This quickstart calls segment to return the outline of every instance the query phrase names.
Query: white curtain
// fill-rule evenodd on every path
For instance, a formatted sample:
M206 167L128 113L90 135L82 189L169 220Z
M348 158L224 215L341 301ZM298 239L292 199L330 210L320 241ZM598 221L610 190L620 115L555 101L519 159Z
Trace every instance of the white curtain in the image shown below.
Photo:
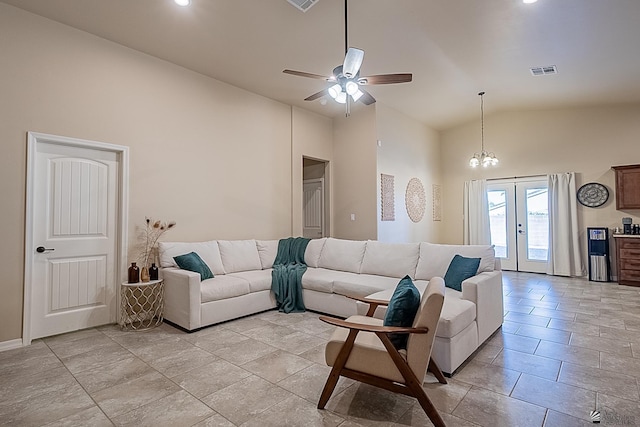
M489 211L486 180L475 180L473 181L466 181L464 185L464 200L463 204L464 222L464 244L491 244L491 239Z
M564 276L585 276L585 270L581 258L577 209L575 173L563 173L548 175L549 219L549 255L546 274Z

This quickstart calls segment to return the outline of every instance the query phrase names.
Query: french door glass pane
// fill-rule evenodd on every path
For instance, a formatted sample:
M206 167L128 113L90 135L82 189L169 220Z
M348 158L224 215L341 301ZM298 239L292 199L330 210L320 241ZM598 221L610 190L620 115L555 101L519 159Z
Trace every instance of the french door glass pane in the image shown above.
M528 260L545 261L548 259L549 226L548 205L548 192L547 188L531 188L526 190L527 222L527 256Z
M495 253L496 257L505 258L507 257L507 235L506 212L506 191L502 190L491 190L487 192L488 198L491 235L491 241L494 246L495 244Z

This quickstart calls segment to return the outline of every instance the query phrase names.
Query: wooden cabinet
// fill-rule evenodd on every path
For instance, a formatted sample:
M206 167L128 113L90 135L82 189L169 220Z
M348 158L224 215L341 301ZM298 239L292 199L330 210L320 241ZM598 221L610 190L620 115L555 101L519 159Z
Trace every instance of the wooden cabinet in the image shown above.
M634 236L618 235L614 236L616 243L617 269L618 283L622 285L640 286L640 235Z
M615 170L616 195L616 209L640 209L640 165L630 165L626 166L615 166L611 168Z

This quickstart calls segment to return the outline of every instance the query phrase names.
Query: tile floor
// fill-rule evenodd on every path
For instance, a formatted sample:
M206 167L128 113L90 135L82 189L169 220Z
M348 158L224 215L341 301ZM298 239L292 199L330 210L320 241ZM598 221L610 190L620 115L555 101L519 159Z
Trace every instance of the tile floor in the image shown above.
M187 334L166 324L147 332L122 332L114 325L38 340L28 347L0 353L0 425L21 426L278 426L431 426L415 400L342 379L324 412L315 407L329 369L323 362L323 345L332 330L312 313L286 315L270 311ZM428 375L423 386L449 426L591 426L589 415L594 408L601 409L602 425L640 425L640 289L543 275L504 272L505 325L444 386Z

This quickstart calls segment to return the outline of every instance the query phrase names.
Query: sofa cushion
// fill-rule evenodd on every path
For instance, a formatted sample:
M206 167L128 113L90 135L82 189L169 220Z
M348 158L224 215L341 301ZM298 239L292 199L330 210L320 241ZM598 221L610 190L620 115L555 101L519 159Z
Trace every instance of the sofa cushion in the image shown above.
M457 254L456 253L450 264L444 277L445 286L454 289L458 291L462 291L462 282L471 277L475 276L480 262L480 258L471 258L463 257Z
M319 268L308 267L302 278L302 288L320 292L331 293L333 292L333 284L335 280L348 278L353 273L349 273Z
M423 242L420 245L420 256L417 265L415 279L429 280L433 277L444 277L449 265L456 254L466 257L477 257L481 258L477 273L494 270L495 262L495 253L493 245L453 245L435 244Z
M201 303L226 299L243 295L249 294L250 290L249 282L243 278L226 275L221 275L201 282Z
M272 281L272 269L266 269L264 270L257 270L238 272L229 274L229 276L241 278L249 282L250 292L256 292L266 290L270 290Z
M367 241L355 241L331 238L327 238L320 255L318 266L322 268L355 273L359 273L364 255Z
M223 265L226 272L231 273L242 271L261 270L262 267L255 239L249 240L241 240L227 241L219 240L218 244Z
M225 273L217 242L216 240L203 242L158 242L160 261L161 268L178 267L173 257L191 252L197 253L210 269L214 275L220 275Z
M398 279L384 276L347 273L350 275L334 280L333 286L333 292L342 295L350 295L363 297L375 292L390 289L392 292L398 284Z
M273 267L273 263L277 255L279 240L256 240L256 244L261 264L263 269L269 269Z
M305 251L304 260L308 267L312 267L317 268L320 256L323 248L327 239L328 238L322 238L318 239L314 239L310 240Z
M452 338L469 326L476 318L476 305L472 302L462 298L462 293L447 287L445 290L445 298L436 333L436 336L444 338Z
M415 273L419 255L419 243L387 243L376 241L368 241L366 247L361 269L361 273L400 278L406 276L415 277Z
M202 260L198 254L194 252L173 257L176 263L180 269L186 270L194 272L199 273L202 280L213 278L214 276L209 268L206 263Z
M419 292L414 285L410 277L406 275L397 285L387 308L383 323L384 326L393 326L408 327L412 326L417 312L420 305L421 297ZM407 346L408 334L397 334L389 334L389 338L393 345L398 349L406 349Z

